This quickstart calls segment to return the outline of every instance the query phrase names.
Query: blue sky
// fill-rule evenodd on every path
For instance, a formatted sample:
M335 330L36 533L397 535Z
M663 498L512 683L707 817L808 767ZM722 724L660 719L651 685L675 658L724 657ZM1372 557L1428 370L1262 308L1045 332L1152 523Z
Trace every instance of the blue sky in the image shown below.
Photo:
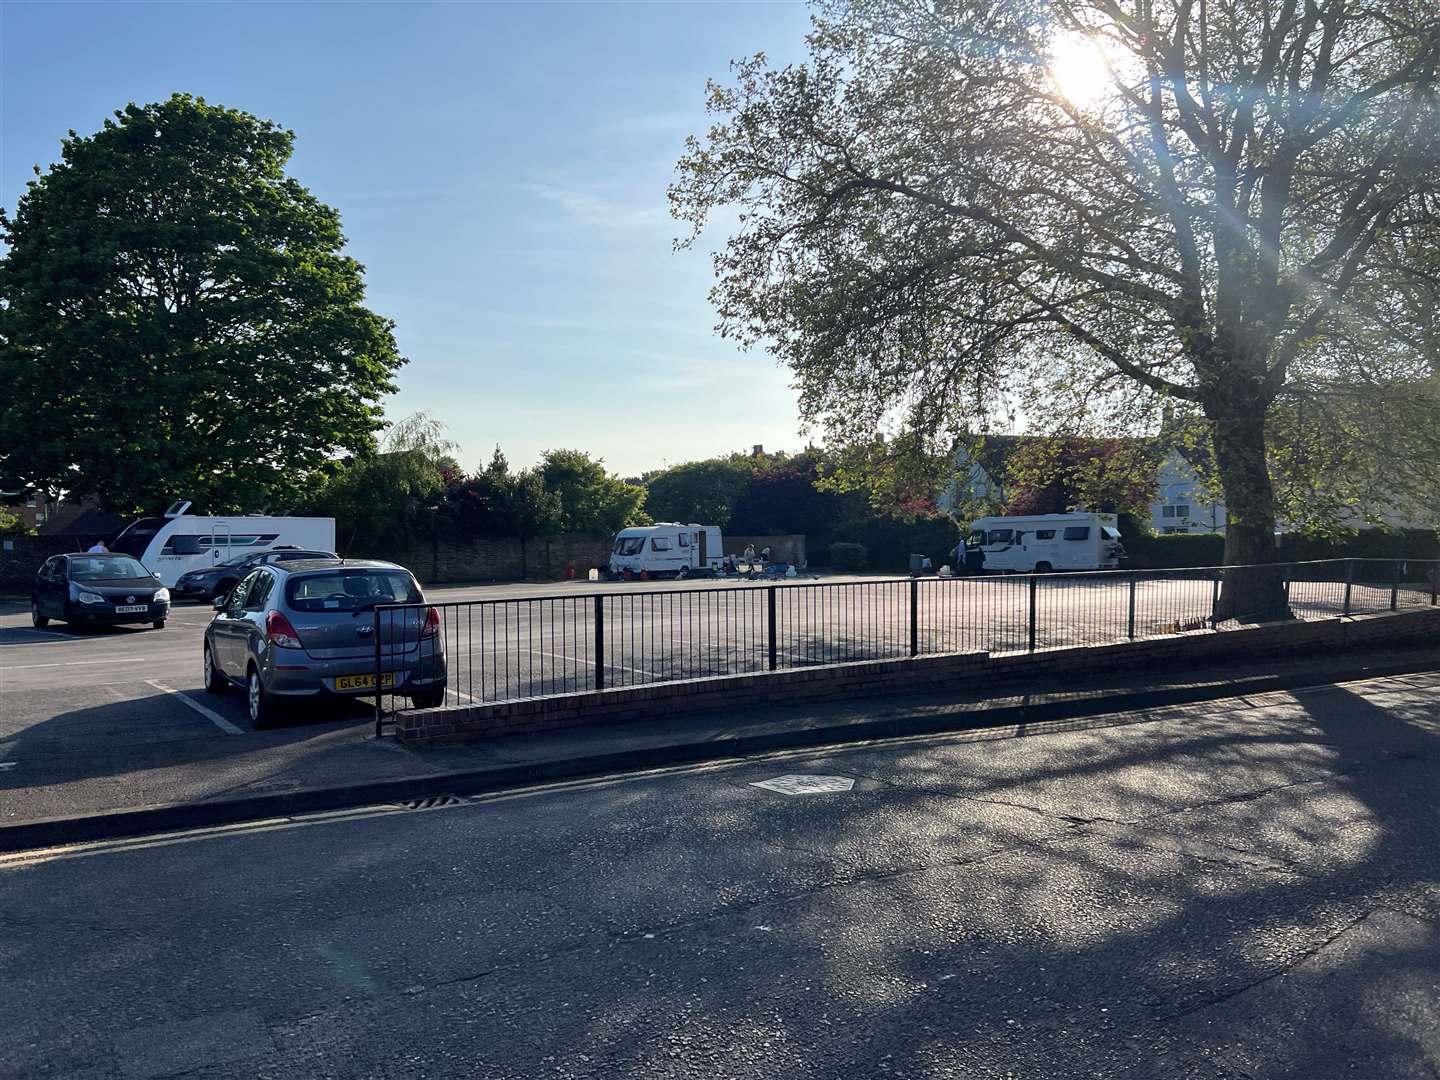
M12 209L33 165L53 162L66 129L93 132L114 108L186 91L275 120L298 135L292 173L341 212L352 253L366 265L370 306L396 320L399 343L410 360L386 409L394 418L422 408L445 420L471 468L500 443L513 463L530 463L547 447L579 447L599 454L621 474L764 443L768 449L801 447L789 377L763 352L742 353L713 333L708 254L671 252L680 226L668 218L664 193L686 134L704 130L704 80L725 75L730 60L762 49L778 60L799 57L808 14L801 3L22 3L0 0L0 204Z

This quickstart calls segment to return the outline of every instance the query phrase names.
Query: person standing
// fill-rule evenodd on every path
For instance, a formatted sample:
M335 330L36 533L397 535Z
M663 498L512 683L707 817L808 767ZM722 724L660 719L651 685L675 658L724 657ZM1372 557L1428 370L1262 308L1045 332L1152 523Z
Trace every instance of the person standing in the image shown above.
M747 569L752 569L756 560L756 550L752 542L745 547L743 554L743 559L747 566Z

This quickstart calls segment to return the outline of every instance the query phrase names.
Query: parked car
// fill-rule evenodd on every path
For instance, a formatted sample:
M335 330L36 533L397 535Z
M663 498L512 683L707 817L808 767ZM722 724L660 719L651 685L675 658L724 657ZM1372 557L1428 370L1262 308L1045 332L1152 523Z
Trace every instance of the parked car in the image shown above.
M206 628L203 645L203 677L206 690L219 694L233 685L246 689L250 720L259 728L270 722L281 705L302 700L354 697L375 692L377 650L373 611L380 604L420 605L381 618L379 650L383 688L410 698L418 708L443 704L446 688L446 668L438 612L427 603L412 573L393 563L364 560L301 560L275 562L255 567L228 595L214 600L216 614Z
M137 624L149 623L156 629L164 628L170 607L170 594L151 571L138 560L128 555L112 553L74 553L51 557L37 572L31 594L31 616L34 627L43 628L54 619L75 626Z
M244 554L215 565L186 572L179 577L173 591L177 598L190 598L209 601L226 594L257 565L288 561L325 559L334 561L340 557L333 552L306 549L290 546L280 546L266 551Z

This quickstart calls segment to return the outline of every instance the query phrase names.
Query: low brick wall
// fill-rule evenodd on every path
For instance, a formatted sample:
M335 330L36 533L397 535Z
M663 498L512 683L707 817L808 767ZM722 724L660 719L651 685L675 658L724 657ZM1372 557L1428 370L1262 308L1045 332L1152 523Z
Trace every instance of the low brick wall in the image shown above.
M1155 669L1208 666L1236 656L1253 657L1322 650L1333 652L1391 644L1433 644L1440 629L1440 608L1312 622L1283 622L1218 632L1197 631L1096 646L1048 649L1031 654L956 654L800 668L559 695L458 709L418 710L401 715L397 732L402 741L465 740L548 731L588 724L668 716L679 710L729 709L751 705L775 705L896 692L1011 687L1041 676L1088 675L1142 668Z

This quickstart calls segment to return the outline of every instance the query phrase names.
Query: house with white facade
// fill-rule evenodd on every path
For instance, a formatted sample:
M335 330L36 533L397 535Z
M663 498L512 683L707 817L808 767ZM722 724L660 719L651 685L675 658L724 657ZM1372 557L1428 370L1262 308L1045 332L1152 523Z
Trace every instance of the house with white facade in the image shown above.
M1150 528L1156 534L1201 533L1224 533L1226 524L1226 513L1223 501L1212 501L1205 491L1199 473L1179 449L1171 446L1166 452L1157 469L1157 497L1151 507Z

